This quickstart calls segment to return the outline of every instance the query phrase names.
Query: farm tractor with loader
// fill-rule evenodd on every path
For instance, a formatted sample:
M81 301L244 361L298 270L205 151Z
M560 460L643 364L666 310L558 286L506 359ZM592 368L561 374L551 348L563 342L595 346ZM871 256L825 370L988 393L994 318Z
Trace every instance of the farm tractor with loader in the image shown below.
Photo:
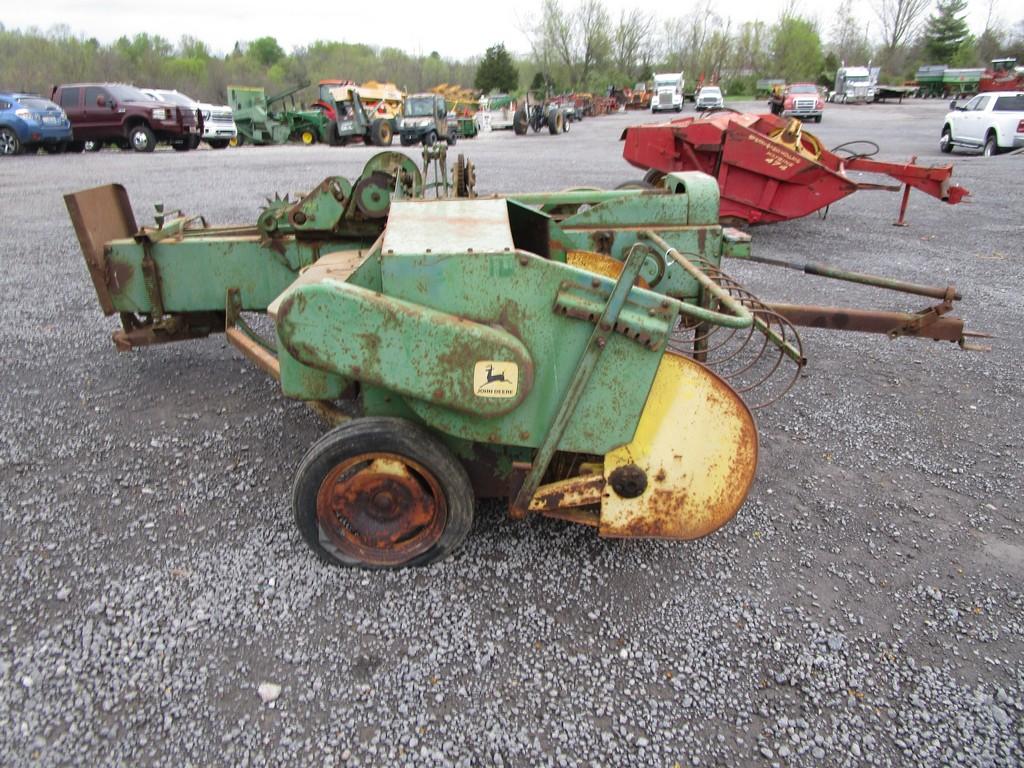
M901 313L773 304L759 299L723 269L724 258L750 259L750 236L720 224L718 183L702 172L667 173L654 188L476 196L472 167L460 157L450 179L443 144L423 148L423 169L401 153L383 152L371 158L357 180L332 175L297 200L274 198L250 225L210 226L199 216L159 213L154 226L138 226L125 189L113 183L65 196L102 312L121 318L112 340L121 351L222 333L241 354L277 381L283 396L303 401L332 425L299 462L291 497L298 532L324 562L368 568L391 568L431 563L453 553L471 530L477 497L505 497L512 519L540 516L590 526L602 537L692 539L712 533L736 515L755 477L759 444L753 410L780 397L797 380L806 361L798 324L965 342L964 322L949 313L959 295L952 286L920 286L831 268L812 273L942 299L925 310Z

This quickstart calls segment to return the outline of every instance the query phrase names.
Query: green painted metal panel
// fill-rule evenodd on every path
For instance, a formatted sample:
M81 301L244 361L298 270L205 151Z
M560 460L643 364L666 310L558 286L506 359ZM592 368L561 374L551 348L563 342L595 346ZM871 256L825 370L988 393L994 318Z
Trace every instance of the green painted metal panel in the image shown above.
M340 398L350 382L340 375L309 366L295 359L279 337L276 349L280 373L280 386L283 394L287 397L302 400L334 400Z
M318 259L323 245L284 237L280 242L280 251L262 245L256 236L212 237L186 237L179 241L170 240L152 244L150 250L159 274L163 308L166 313L224 310L227 288L239 288L243 310L262 311L295 280L300 269ZM131 240L116 240L109 245L109 272L111 276L111 296L116 310L125 312L150 313L152 308L143 278L142 263L145 253L144 246ZM357 243L330 243L330 251L357 249L367 246Z
M720 192L717 180L706 174L694 170L668 174L662 182L664 187L675 194L685 194L689 200L689 215L686 223L692 225L717 225L719 221ZM666 223L661 220L656 220L661 224Z
M421 400L408 400L409 407L428 425L448 434L483 443L537 447L567 391L574 371L595 326L590 322L564 316L553 311L562 283L594 286L609 294L615 281L564 264L519 252L483 254L426 254L404 257L383 255L381 265L383 288L388 296L504 329L521 340L535 363L533 387L518 408L505 415L491 418L462 413ZM602 454L631 440L663 350L652 350L616 332L609 341L576 410L575 416L558 447L562 451ZM659 295L635 288L630 292L629 301L660 307ZM467 367L476 363L470 359L459 363Z
M475 418L504 414L516 408L531 391L534 364L522 343L509 332L331 279L322 282L294 286L285 294L277 316L277 332L282 345L294 358L307 365L380 386L410 397L428 400Z

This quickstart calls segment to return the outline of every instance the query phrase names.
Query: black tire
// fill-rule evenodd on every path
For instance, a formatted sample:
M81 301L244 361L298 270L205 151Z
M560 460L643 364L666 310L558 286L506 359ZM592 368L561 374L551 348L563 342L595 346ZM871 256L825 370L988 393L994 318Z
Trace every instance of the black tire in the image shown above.
M67 146L67 151L70 153L82 153L84 150L84 142L80 141L70 141Z
M228 147L230 141L226 139L212 139L207 141L207 142L212 149L223 149Z
M297 527L304 540L323 562L349 567L396 568L425 565L445 558L460 546L472 528L475 500L470 480L463 466L444 444L421 426L399 418L367 417L350 421L328 432L309 449L298 467L293 486L293 509ZM376 462L383 460L392 464L391 473L375 470ZM410 502L419 502L418 515L402 514L416 509ZM402 473L393 472L395 463L401 464ZM326 528L321 523L318 510L328 524Z
M567 116L563 116L563 133L568 133L570 130L570 125L572 121Z
M102 150L104 145L103 141L93 140L87 140L83 143L84 151L89 152L97 152Z
M986 157L992 157L1000 154L1000 149L997 142L997 138L994 132L990 131L986 137L985 143L983 149L983 155Z
M235 147L239 147L243 146L246 142L244 134L240 133L237 133L236 136L229 140L229 146Z
M128 137L129 144L133 150L137 152L150 153L154 151L156 142L155 137L151 129L146 124L139 124L134 126L129 130Z
M564 115L559 111L556 110L548 114L548 128L550 134L555 135L564 132Z
M412 146L417 143L417 139L412 136L400 135L400 142L401 146L406 147Z
M393 141L393 129L390 121L382 118L377 118L371 125L370 134L372 143L377 146L391 146Z
M523 109L517 109L513 117L513 130L515 134L521 136L526 134L529 126L529 122L526 111Z
M12 129L6 128L0 128L0 155L9 156L13 156L21 154L23 150L22 144L16 133Z
M663 172L656 169L649 169L645 174L643 178L644 183L652 187L661 187L661 183L666 174Z
M327 119L325 127L326 139L329 146L339 146L339 136L337 128L337 122L332 119Z
M190 151L192 147L190 139L185 141L179 142L172 144L173 149L178 152L183 152Z
M823 116L824 115L818 115L816 116L815 117L815 122L820 124L822 122Z
M943 128L940 138L939 147L941 152L945 154L951 153L953 149L953 144L951 136L951 130L948 125Z
M422 139L422 144L425 146L433 146L437 142L438 138L436 131L432 130L425 133Z
M448 146L455 146L456 144L458 135L457 130L450 129L446 139Z

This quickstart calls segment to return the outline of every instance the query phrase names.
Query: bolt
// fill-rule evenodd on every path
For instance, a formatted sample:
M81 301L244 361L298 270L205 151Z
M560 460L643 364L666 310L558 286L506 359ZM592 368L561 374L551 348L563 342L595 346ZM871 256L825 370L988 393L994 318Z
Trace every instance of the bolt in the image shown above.
M522 254L519 258L519 264L523 266L527 266L529 259L527 256L523 255Z
M306 215L300 211L296 211L293 216L293 222L297 225L301 225L306 223L307 219Z
M592 288L596 288L600 287L600 281L596 278L595 277L592 281Z
M599 337L597 340L597 346L602 349L606 346L606 339L603 337Z

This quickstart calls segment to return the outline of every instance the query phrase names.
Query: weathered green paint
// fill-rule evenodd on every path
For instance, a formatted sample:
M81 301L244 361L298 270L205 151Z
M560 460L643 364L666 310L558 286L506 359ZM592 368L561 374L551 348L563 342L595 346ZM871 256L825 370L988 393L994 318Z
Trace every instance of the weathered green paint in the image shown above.
M279 335L276 351L280 368L280 384L282 392L286 397L303 400L316 400L331 401L339 398L351 382L340 375L307 365L295 359L289 352Z
M276 321L280 343L294 358L309 366L380 386L409 397L425 400L476 417L498 416L514 410L530 392L534 368L529 352L517 338L505 331L346 283L331 280L294 287L285 293ZM474 391L474 364L478 361L515 362L519 375L506 386L516 392L506 397L478 397Z
M639 272L644 259L643 248L638 245L627 257L620 275L615 283L578 361L566 392L544 433L544 438L540 444L511 508L513 515L525 516L531 501L549 467L552 459L574 417L578 404L586 391L590 379L618 323L620 315Z
M478 442L537 447L567 391L572 375L593 330L593 322L566 317L554 311L557 295L564 284L598 288L609 295L616 281L519 251L494 253L426 254L415 256L382 256L381 267L383 291L391 297L503 329L520 339L536 363L532 389L517 409L499 418L463 413L423 400L408 400L408 405L422 421L437 430ZM576 416L557 447L563 451L601 453L630 440L663 350L650 350L618 333L611 336L576 410ZM650 306L660 306L661 297L634 287L628 301ZM477 359L462 360L463 374L471 373Z

